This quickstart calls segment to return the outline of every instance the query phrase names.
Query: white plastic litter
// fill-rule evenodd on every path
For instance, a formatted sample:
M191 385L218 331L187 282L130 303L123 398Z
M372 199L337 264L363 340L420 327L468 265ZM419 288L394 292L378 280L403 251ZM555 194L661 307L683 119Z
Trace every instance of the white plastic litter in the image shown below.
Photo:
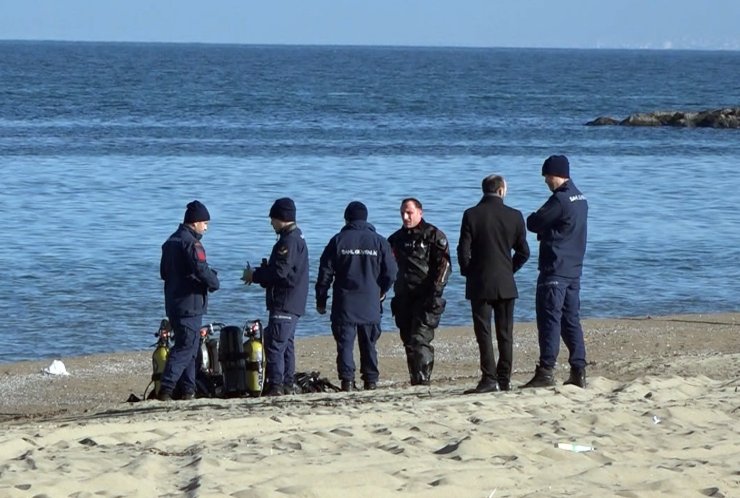
M556 447L560 449L566 450L574 452L584 452L593 451L594 449L592 446L582 445L571 443L557 443Z
M42 369L42 373L50 375L62 375L64 376L69 375L63 362L59 360L54 360L51 365Z
M662 422L661 418L656 415L654 415L652 419L654 424L658 424Z

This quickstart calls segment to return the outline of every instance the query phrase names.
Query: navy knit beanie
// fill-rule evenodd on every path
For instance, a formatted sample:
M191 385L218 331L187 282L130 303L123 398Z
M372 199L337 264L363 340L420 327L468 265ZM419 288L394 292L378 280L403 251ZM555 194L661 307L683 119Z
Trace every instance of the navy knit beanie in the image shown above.
M210 220L210 215L205 205L198 201L199 200L195 200L189 203L188 202L184 218L184 223L192 223Z
M358 220L367 221L368 215L368 211L366 206L362 202L356 201L351 201L347 206L344 213L344 219L347 221L353 221Z
M569 171L569 162L566 156L562 155L552 155L545 160L542 167L542 176L551 175L563 178L570 178Z
M275 200L269 212L269 217L286 222L296 222L296 207L294 201L291 199L286 197Z

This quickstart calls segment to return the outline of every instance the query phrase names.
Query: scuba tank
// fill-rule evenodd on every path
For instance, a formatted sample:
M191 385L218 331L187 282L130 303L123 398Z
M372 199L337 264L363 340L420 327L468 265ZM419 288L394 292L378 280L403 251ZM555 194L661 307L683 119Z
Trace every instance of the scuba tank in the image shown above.
M215 337L215 333L225 327L224 323L217 322L208 324L200 328L200 348L196 365L199 369L208 374L213 374L220 375L220 367L218 359L218 348L219 340Z
M245 355L242 340L243 334L243 330L236 326L226 326L221 329L220 334L218 348L218 359L220 363L223 381L222 393L224 397L235 397L247 394Z
M155 344L155 348L152 354L152 371L151 381L154 382L154 389L152 392L154 396L158 396L160 387L161 378L164 371L167 359L169 354L170 340L172 336L172 330L170 322L166 318L161 320L158 332L154 333L158 340ZM143 397L146 399L146 395Z
M263 329L261 321L259 319L246 323L244 329L244 334L247 338L243 345L246 364L246 385L248 393L253 397L260 396L264 387L265 371L265 359L263 343Z
M199 369L203 371L208 372L210 365L210 359L207 348L206 343L209 334L212 334L212 326L213 325L209 324L200 328L200 350L197 355L196 366Z
M221 375L220 363L218 357L219 339L215 337L210 337L205 340L205 350L208 360L208 367L203 366L208 373L214 375Z

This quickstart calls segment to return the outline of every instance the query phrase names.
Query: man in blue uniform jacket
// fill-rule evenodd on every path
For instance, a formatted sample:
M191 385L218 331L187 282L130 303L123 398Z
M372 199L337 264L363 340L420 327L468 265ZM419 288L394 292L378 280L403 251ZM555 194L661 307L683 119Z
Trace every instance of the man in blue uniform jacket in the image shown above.
M586 248L588 205L586 197L581 193L570 178L568 158L561 155L552 155L543 163L542 174L552 194L542 207L527 218L527 229L536 234L540 243L538 268L539 272L536 295L536 311L540 356L534 377L522 387L544 387L554 385L554 370L559 350L561 335L569 353L570 375L565 383L586 388L586 354L583 332L580 321L580 280Z
M219 281L215 270L211 269L207 263L205 250L200 240L207 229L211 217L205 205L196 200L188 204L183 222L163 245L160 266L160 274L164 284L165 305L166 313L174 331L175 344L171 349L162 375L158 398L163 401L171 400L174 389L179 384L182 399L193 399L195 393L196 359L200 343L200 330L202 323L202 317L207 311L208 293L219 289Z
M301 231L296 224L296 207L293 200L287 197L276 200L270 210L271 225L279 237L273 248L268 261L258 268L245 270L243 281L248 284L254 281L266 289L266 306L269 312L268 324L265 330L264 343L267 365L265 395L276 396L295 393L295 360L294 343L297 321L305 312L307 300L309 280L308 275L308 250Z
M325 315L329 289L333 289L331 313L332 332L337 344L337 368L342 390L351 392L354 388L355 365L353 356L354 340L358 335L362 379L366 390L376 390L379 374L376 343L382 333L380 327L383 299L394 282L397 271L397 266L389 244L385 238L377 234L373 225L367 222L368 210L362 202L354 201L347 206L344 215L346 224L330 241L322 253L317 281L315 288L317 312Z

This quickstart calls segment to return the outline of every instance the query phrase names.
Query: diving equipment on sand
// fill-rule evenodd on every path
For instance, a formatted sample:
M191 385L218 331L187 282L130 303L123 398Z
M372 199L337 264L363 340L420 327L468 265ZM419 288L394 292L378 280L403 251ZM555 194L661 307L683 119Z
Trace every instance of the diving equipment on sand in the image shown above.
M222 395L225 397L236 397L244 395L248 392L246 377L246 365L244 348L242 340L244 334L243 329L237 326L229 325L221 329L219 338L218 351L218 358L220 365L223 378Z
M145 389L143 398L147 399L147 390L154 382L154 389L151 394L153 396L158 396L161 382L161 378L164 371L167 359L169 354L170 342L173 335L173 331L170 323L167 318L162 319L158 330L154 335L158 338L157 342L153 345L155 348L152 354L152 374L150 383Z
M263 327L261 321L258 319L246 323L244 329L244 335L248 339L243 344L246 363L246 383L247 391L251 397L256 397L260 396L264 387L265 373L266 368L263 341Z

